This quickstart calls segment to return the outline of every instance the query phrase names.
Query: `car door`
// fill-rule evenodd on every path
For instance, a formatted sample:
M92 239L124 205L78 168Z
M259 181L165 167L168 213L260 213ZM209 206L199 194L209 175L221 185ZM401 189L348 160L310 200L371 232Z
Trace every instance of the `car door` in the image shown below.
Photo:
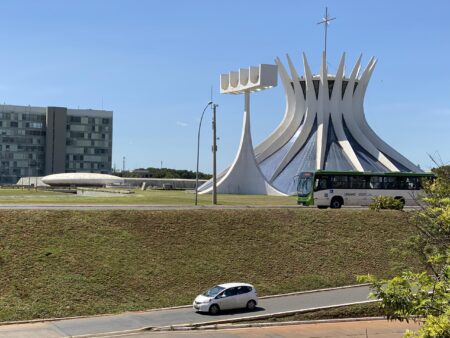
M221 310L227 310L236 308L237 299L237 288L233 287L233 288L226 289L222 294L218 296L218 302L217 302Z
M237 286L236 307L238 308L242 308L246 307L247 302L246 291L246 287L244 286L239 286L238 288Z

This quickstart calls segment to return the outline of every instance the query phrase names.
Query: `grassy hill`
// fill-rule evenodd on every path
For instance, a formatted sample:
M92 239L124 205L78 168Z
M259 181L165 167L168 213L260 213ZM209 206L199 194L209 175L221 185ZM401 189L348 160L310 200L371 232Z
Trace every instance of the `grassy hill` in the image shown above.
M269 209L263 210L127 211L1 211L0 219L0 321L106 313L187 304L202 290L216 283L231 281L243 281L255 284L260 295L342 285L355 283L355 275L372 273L387 277L406 267L420 267L415 259L391 253L398 247L398 241L412 234L413 230L407 221L408 213L395 211L375 212L364 210Z

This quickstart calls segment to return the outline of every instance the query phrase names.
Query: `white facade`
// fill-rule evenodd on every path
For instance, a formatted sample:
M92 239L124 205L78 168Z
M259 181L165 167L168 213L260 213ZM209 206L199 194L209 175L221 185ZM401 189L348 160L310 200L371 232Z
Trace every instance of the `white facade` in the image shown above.
M125 179L113 175L94 173L62 173L60 174L54 174L46 176L41 179L43 183L52 186L102 186L114 184L123 184Z
M287 56L288 72L279 58L274 61L278 67L278 73L285 92L286 108L282 121L272 133L251 152L247 151L248 156L254 155L257 166L264 177L263 183L259 183L260 188L253 189L261 191L265 185L285 194L295 194L298 174L303 171L336 170L383 172L421 172L420 169L386 143L370 128L365 117L363 103L368 84L377 62L375 58L371 58L366 67L361 70L361 55L349 73L345 73L345 52L342 56L336 74L329 74L326 64L326 56L325 51L322 55L321 66L318 74L313 75L305 55L303 53L303 75L300 75L288 54ZM240 168L235 175L242 179L246 174L245 168ZM244 146L245 138L242 136L240 149ZM208 183L199 188L204 192ZM244 127L246 122L244 117Z

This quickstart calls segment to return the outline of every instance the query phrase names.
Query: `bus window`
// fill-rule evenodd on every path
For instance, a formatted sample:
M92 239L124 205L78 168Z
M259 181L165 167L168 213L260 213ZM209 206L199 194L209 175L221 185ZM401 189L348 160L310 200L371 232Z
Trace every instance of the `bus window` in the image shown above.
M384 188L392 190L393 189L397 189L397 182L396 177L384 177Z
M313 177L312 173L311 175L303 174L305 175L300 176L297 190L298 196L304 197L309 195L310 194L312 190Z
M323 190L328 189L328 181L329 177L327 176L321 176L316 179L315 186L315 191Z
M397 189L403 190L407 190L409 189L408 178L409 177L397 177Z
M419 177L407 177L406 179L407 185L407 189L410 190L419 190L420 182L420 181Z
M331 177L331 188L336 189L347 189L348 187L348 177L343 175L337 175Z
M362 176L350 176L349 179L349 188L352 189L365 189L367 185L366 184L366 177Z
M375 189L383 189L383 177L381 176L371 176L370 179L370 188Z

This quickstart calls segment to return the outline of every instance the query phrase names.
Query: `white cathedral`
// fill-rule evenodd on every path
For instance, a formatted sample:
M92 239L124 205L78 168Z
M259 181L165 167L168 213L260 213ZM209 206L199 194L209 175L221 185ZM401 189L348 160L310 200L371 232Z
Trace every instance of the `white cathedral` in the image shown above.
M369 81L378 61L372 57L365 68L361 71L361 55L350 72L345 72L345 52L342 56L336 74L330 74L327 69L326 54L327 26L333 18L329 18L327 9L325 16L319 24L325 24L325 45L319 73L313 75L305 54L303 54L303 75L300 75L290 57L286 55L289 72L278 57L275 61L275 65L261 65L221 75L220 82L221 93L245 94L244 116L242 134L238 152L232 164L217 177L217 193L288 195L296 194L299 173L321 170L338 171L378 172L423 172L420 168L412 163L380 138L371 128L367 122L364 112L364 98ZM270 88L277 85L278 74L285 92L286 108L284 116L280 124L262 143L253 148L250 127L250 93ZM199 193L208 193L212 191L212 181L208 181L199 188Z

